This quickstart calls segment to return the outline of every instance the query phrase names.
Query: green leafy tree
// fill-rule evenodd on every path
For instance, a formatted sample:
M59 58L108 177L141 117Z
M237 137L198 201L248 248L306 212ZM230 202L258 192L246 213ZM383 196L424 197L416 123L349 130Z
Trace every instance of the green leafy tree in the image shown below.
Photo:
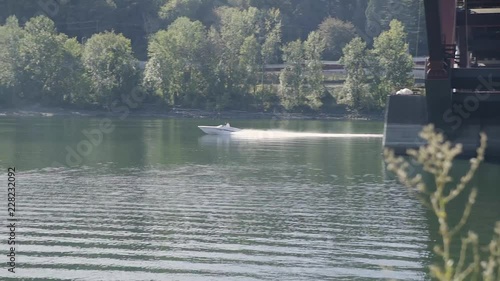
M18 91L18 87L20 86L20 76L22 69L22 65L20 65L19 46L21 41L24 36L24 30L20 27L16 16L8 17L6 24L0 27L0 61L3 63L0 63L0 95L5 102L12 103L13 96L12 93Z
M424 55L427 47L426 39L425 16L423 4L423 0L369 0L365 13L366 17L366 25L365 32L370 38L374 38L384 31L390 28L390 22L395 19L400 21L408 32L407 41L409 44L411 54ZM408 13L407 11L412 11L412 13Z
M364 30L367 38L364 39L372 39L380 34L383 30L387 29L390 19L390 3L386 0L369 0L365 11L366 21L366 25Z
M264 21L264 34L259 37L265 39L261 44L261 57L260 64L261 62L260 77L260 85L259 90L255 93L257 101L263 109L269 108L272 103L277 104L276 88L265 83L265 78L266 74L265 69L266 65L279 62L279 57L280 47L282 40L282 25L281 14L279 10L275 8L268 10ZM273 78L273 73L268 76Z
M254 35L249 35L244 41L240 49L240 63L239 67L242 71L243 83L253 89L252 91L255 95L255 93L260 70L260 46L257 41Z
M344 103L357 110L364 108L367 103L366 101L367 93L367 79L365 70L367 66L367 47L365 42L360 37L356 37L348 44L343 48L343 56L340 61L344 66L347 76L339 97L337 97L340 102Z
M398 20L402 23L407 34L407 41L409 45L410 53L416 56L423 56L427 55L427 43L425 18L424 5L422 0L402 0L401 5L403 9L410 11L414 11L414 14L411 16L405 16L404 13L395 13L392 18Z
M218 109L223 109L231 106L236 107L242 106L242 97L247 87L246 83L241 83L244 79L245 72L241 69L240 56L240 50L246 38L253 34L253 30L256 21L257 9L245 10L241 11L235 8L223 7L216 10L218 20L217 24L213 25L209 36L212 44L216 49L216 74L218 83L217 87L219 92L215 94L215 104Z
M92 97L89 93L91 92L91 82L82 62L83 46L74 38L65 41L64 48L66 53L65 56L65 63L63 67L65 78L61 81L64 85L66 99L71 103L78 106L87 106L93 102Z
M283 48L283 59L287 66L280 72L280 83L279 96L282 106L287 110L291 110L296 108L302 104L304 104L304 99L303 95L304 89L304 83L303 78L305 74L304 65L305 64L303 43L299 40L297 40L287 44Z
M85 44L82 55L82 60L83 64L92 84L92 100L102 105L108 105L118 99L121 94L127 94L138 82L137 60L133 57L131 46L131 42L121 34L117 34L110 32L106 32L93 35Z
M198 10L202 5L202 0L169 0L160 8L159 15L163 18L172 21L179 17L194 17L198 11Z
M325 50L323 54L323 58L327 60L338 60L342 55L342 50L356 35L356 30L353 24L349 22L345 22L341 20L334 18L328 17L319 25L318 31L321 37L326 43Z
M225 77L225 90L230 96L234 98L245 91L248 86L240 83L244 78L245 71L240 63L240 53L241 47L244 43L246 38L254 34L256 30L258 19L258 10L255 8L251 8L241 11L235 8L230 8L224 7L217 11L220 18L220 22L218 31L220 42L219 46L221 47L220 56L220 63L221 71Z
M287 110L302 109L307 109L318 110L322 105L322 99L325 92L323 81L323 76L321 56L325 46L324 42L317 32L311 32L305 42L298 40L289 43L283 47L283 59L286 65L280 74L280 84L279 95L282 106Z
M206 32L202 24L198 21L194 22L185 17L180 17L166 30L159 31L151 38L149 46L149 55L150 59L146 66L144 82L151 87L171 105L175 105L180 104L190 106L196 106L203 100L210 91L209 79L211 70L207 57L210 57L209 52L208 40L206 38Z
M411 87L414 81L412 76L413 60L411 56L408 52L408 44L405 43L406 35L402 24L395 20L390 23L390 29L381 33L375 40L373 50L367 51L365 42L358 38L353 39L343 50L344 54L341 60L347 73L346 81L340 93L339 100L355 109L384 109L387 95L402 88Z
M412 75L413 63L413 58L408 52L408 44L406 43L406 35L402 23L396 20L390 22L390 29L380 34L374 41L374 48L371 52L370 56L372 59L370 72L373 78L371 87L374 94L376 105L380 108L385 108L386 95L403 88L410 87L414 84L414 79Z
M24 29L19 26L16 18L9 18L6 25L2 27L0 33L2 49L0 56L4 57L0 79L0 83L12 91L25 102L51 104L71 103L74 95L82 89L77 87L82 73L78 59L81 45L74 39L69 39L66 35L57 33L54 22L45 16L38 16L26 22Z
M321 56L325 48L325 42L318 33L313 31L309 34L308 38L304 43L304 55L306 64L305 67L305 82L307 85L305 96L305 104L313 110L317 110L323 105L321 100L323 97L325 92L323 72L323 68L321 60Z
M419 51L425 54L425 28L418 28L418 26L424 27L422 7L422 0L354 0L350 1L316 0L312 1L296 0L282 0L278 1L260 0L151 0L147 1L127 0L97 0L75 1L64 0L58 1L13 1L4 1L0 10L0 22L4 22L8 16L15 15L20 19L28 19L35 16L41 12L45 13L55 21L59 30L70 37L89 38L94 34L108 30L114 30L131 39L134 52L140 60L146 60L147 54L147 36L166 27L176 19L183 16L189 17L193 21L199 20L208 28L219 21L213 11L223 6L233 7L239 10L246 10L253 7L261 11L269 11L273 9L280 11L283 24L282 37L284 42L288 42L298 39L304 40L310 32L315 30L319 24L328 17L336 18L343 21L350 21L358 29L369 35L368 42L388 27L390 20L397 19L403 22L410 35L408 39L413 54L415 50L415 42L420 42ZM372 34L367 27L375 26L376 32ZM419 24L419 10L421 11ZM405 11L414 11L409 14ZM51 5L55 2L59 5ZM22 26L25 20L21 20ZM376 28L380 24L381 28Z
M135 56L141 60L146 60L147 54L147 39L149 35L157 31L166 25L167 21L159 17L159 11L164 1L162 0L139 1L135 0L97 0L75 1L64 0L58 1L54 1L42 0L44 1L33 1L39 5L37 10L39 13L42 7L56 2L60 5L54 5L57 12L48 13L57 24L59 30L71 37L76 37L80 40L89 39L92 35L109 30L113 30L117 33L120 33L131 40L132 46ZM18 2L32 2L30 1L15 1Z
M19 49L20 57L20 62L24 70L22 81L24 90L32 95L33 100L40 101L44 98L44 94L51 95L55 99L60 99L54 95L62 93L57 92L57 83L60 82L58 78L61 73L64 57L64 42L66 38L64 35L58 36L55 27L54 22L45 16L40 16L31 19L26 24L24 29L25 33Z
M105 103L119 95L120 88L131 88L138 78L135 70L132 79L122 79L127 67L112 64L108 67L98 61L129 61L134 60L128 51L122 52L118 48L104 52L88 51L90 45L86 44L82 50L80 43L105 30L113 30L131 40L123 45L130 45L136 57L146 61L148 46L151 50L151 35L178 19L184 17L203 23L206 44L203 48L203 60L186 67L180 73L171 69L183 69L179 58L173 59L173 66L166 62L166 56L151 56L147 69L148 79L144 80L171 103L222 109L235 108L244 109L261 108L264 99L275 102L279 92L296 91L300 95L295 108L319 108L322 95L318 63L306 49L308 35L320 25L318 32L326 44L323 56L328 59L336 59L341 55L339 51L354 34L353 27L362 31L368 41L388 27L391 19L400 19L409 34L407 39L411 52L424 50L425 42L424 13L417 13L422 7L421 0L369 0L338 1L322 0L313 1L293 0L274 1L262 0L156 0L148 1L126 0L91 0L87 1L60 1L56 12L47 10L43 3L32 3L28 1L8 1L0 11L2 23L10 15L16 15L23 20L19 24L7 21L0 29L1 58L0 73L0 91L5 100L12 96L29 96L26 100L37 102L86 104L91 103ZM303 52L301 68L300 89L293 90L284 83L281 88L269 83L276 81L276 74L264 71L267 64L280 63L283 54L281 46L297 40L301 40ZM381 84L372 83L376 99L369 94L359 100L368 106L371 100L379 108L383 103L383 96L392 89L392 83L382 83L382 74L369 79ZM48 19L26 20L41 10L51 17L53 27ZM290 66L282 75L285 80L293 79L296 69ZM378 61L371 61L368 69L385 70ZM346 84L365 88L367 83L357 84L348 79ZM105 54L121 52L125 54L104 58ZM401 9L415 11L411 14L401 13ZM370 26L378 27L378 32L370 32Z
M263 23L264 23L264 32L266 33L260 35L261 38L264 38L261 49L262 63L263 66L270 63L276 63L278 60L278 56L281 40L282 42L281 35L282 31L281 14L278 9L270 9L267 13Z
M217 66L216 72L219 83L218 88L224 93L217 97L217 104L219 108L224 108L230 105L237 107L246 108L252 99L256 99L257 86L259 82L263 85L265 64L275 61L281 40L281 21L279 11L272 9L268 11L261 11L253 7L243 10L235 8L223 7L216 10L219 19L217 24L213 26L209 34L212 44L216 48Z

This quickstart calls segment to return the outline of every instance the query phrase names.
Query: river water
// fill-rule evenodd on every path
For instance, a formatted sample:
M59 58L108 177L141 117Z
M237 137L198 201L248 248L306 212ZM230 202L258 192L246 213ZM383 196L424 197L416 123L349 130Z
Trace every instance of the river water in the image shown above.
M415 196L393 180L385 171L381 153L383 124L379 122L357 121L311 121L235 120L231 126L249 129L234 136L206 136L195 126L219 124L226 120L160 119L134 118L110 120L101 138L95 131L103 121L98 118L4 118L0 118L0 167L4 174L2 182L7 183L7 167L16 166L16 240L16 274L10 273L4 265L0 274L3 280L157 280L428 280L427 267L435 258L431 250L438 237L434 218ZM482 167L478 181L481 186L477 205L472 217L472 227L483 237L490 238L494 221L500 218L500 190L495 184L500 179L499 166L488 164ZM1 253L7 253L7 231L2 229ZM6 223L7 197L4 193L0 218ZM466 162L459 162L457 168L465 167Z

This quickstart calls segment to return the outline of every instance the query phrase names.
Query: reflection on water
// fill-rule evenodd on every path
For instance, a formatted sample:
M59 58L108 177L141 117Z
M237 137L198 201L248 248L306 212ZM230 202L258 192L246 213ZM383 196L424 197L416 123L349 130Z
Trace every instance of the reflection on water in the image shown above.
M205 136L196 127L210 120L166 120L132 119L114 122L117 130L103 139L79 168L53 167L49 163L65 159L65 146L73 146L82 139L81 130L91 128L99 121L94 119L50 119L0 119L0 131L8 133L0 139L1 169L14 164L18 168L20 225L19 230L19 269L16 277L20 280L380 280L385 279L408 280L426 280L426 267L432 259L431 250L434 238L430 232L434 227L428 213L412 195L385 175L381 154L381 133L383 124L370 122L292 121L278 124L267 121L240 121L238 127L259 129L261 134L243 134L239 136ZM486 190L477 202L490 206L498 203L498 193ZM473 218L479 224L484 214ZM489 165L487 174L498 168ZM1 270L0 277L12 277ZM491 213L484 218L492 220Z

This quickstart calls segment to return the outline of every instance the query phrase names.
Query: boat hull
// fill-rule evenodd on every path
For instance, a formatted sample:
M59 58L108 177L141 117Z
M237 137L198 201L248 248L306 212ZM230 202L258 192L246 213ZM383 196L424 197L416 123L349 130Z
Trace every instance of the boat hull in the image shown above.
M205 126L197 126L205 133L211 135L226 135L231 134L237 132L242 130L237 128L231 127L225 127Z

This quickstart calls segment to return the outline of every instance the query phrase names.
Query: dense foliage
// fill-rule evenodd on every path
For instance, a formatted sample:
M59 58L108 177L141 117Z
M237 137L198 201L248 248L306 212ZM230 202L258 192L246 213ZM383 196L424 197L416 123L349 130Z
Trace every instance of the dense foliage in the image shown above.
M54 21L58 30L70 37L85 38L90 38L93 34L111 30L121 33L132 41L132 46L137 57L141 60L147 60L148 36L166 27L180 17L187 17L192 20L202 22L207 28L217 21L217 8L225 6L243 9L254 7L260 10L279 9L283 19L282 37L284 42L290 42L299 39L305 40L309 33L317 29L319 24L329 17L341 20L352 24L363 39L369 41L388 28L389 22L393 19L398 19L403 23L409 35L408 41L412 55L421 55L426 53L426 49L423 6L421 0L316 0L312 1L296 0L133 0L46 0L42 1L24 0L2 0L0 4L0 22L3 23L10 15L15 15L23 24L31 18L43 13Z
M208 50L207 46L208 42L203 25L199 22L192 22L187 18L183 17L178 19L166 30L159 31L150 39L149 52L150 58L146 66L144 82L160 96L171 105L181 104L189 106L198 106L199 102L209 90L208 86L209 75L214 72L209 68L211 64L209 60L211 56L205 52Z
M92 99L101 104L108 104L117 99L120 95L133 87L139 82L138 77L137 62L132 53L130 40L119 34L107 32L93 35L83 46L82 61L83 66L91 82L91 87Z
M359 37L354 38L343 50L343 56L340 61L345 65L345 69L347 74L346 79L338 97L341 101L357 109L383 109L385 106L386 97L389 93L393 93L400 89L412 86L414 82L412 74L413 62L411 55L407 53L408 45L405 41L405 33L401 22L394 20L390 24L390 29L384 32L374 40L373 49L367 50L367 44Z
M321 0L313 1L291 0L276 1L264 0L63 0L21 1L0 1L0 58L0 104L25 103L106 107L138 86L144 86L149 96L148 101L162 102L166 105L213 109L314 111L323 110L337 102L344 103L355 109L375 109L383 106L387 92L411 84L408 74L412 55L425 53L425 41L422 0L354 0ZM346 65L347 73L343 89L338 91L325 87L321 60L337 60L341 58ZM266 65L285 62L285 68L280 72L266 71ZM422 11L418 13L404 13L405 10ZM146 61L142 72L139 61ZM392 18L401 20L390 25Z

